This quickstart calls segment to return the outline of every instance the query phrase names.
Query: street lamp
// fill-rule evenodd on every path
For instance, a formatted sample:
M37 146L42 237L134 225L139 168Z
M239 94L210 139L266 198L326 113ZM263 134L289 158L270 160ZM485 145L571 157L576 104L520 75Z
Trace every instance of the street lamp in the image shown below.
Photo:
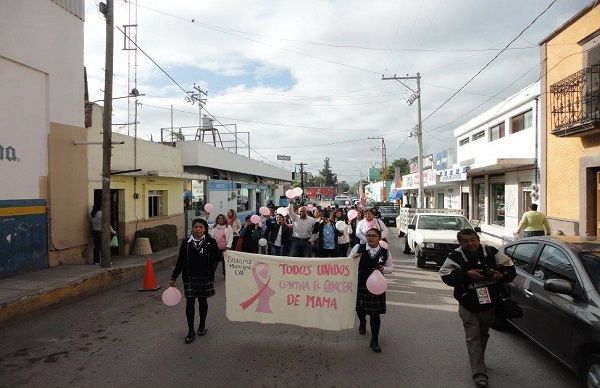
M115 97L112 98L112 100L128 98L133 97L145 96L145 94L140 94L138 90L139 89L133 88L127 96ZM90 103L95 103L97 102L104 101L104 99L100 99L98 100L93 101Z

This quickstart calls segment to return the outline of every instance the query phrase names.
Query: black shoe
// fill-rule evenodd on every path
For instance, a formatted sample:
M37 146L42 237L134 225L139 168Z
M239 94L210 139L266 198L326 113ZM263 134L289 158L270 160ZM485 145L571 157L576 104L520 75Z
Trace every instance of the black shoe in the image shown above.
M206 335L207 331L205 328L199 328L198 331L198 336L202 336Z
M473 380L476 386L481 388L488 387L488 379L487 375L480 373L473 375Z
M360 323L359 328L359 334L361 335L365 335L366 333L366 322L364 323Z
M186 337L185 336L184 343L189 344L194 341L195 337L195 333L190 331Z
M379 345L377 340L373 340L373 338L370 343L370 347L373 351L377 353L381 353L381 349Z

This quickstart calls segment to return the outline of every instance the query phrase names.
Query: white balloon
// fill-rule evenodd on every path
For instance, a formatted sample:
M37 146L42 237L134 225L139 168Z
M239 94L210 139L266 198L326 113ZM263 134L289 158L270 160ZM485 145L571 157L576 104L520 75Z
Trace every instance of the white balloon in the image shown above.
M344 221L340 220L341 221L337 221L335 225L336 229L341 232L345 229L346 225L346 223Z
M277 214L279 214L283 216L284 217L288 215L289 213L288 209L284 207L281 207L277 209Z
M300 196L304 193L303 192L302 188L298 187L294 188L293 190L296 195L296 196Z
M358 212L356 210L352 209L351 210L347 212L349 213L347 215L349 220L351 220L357 217Z
M261 238L258 243L260 247L261 246L263 247L267 245L267 240L265 238Z

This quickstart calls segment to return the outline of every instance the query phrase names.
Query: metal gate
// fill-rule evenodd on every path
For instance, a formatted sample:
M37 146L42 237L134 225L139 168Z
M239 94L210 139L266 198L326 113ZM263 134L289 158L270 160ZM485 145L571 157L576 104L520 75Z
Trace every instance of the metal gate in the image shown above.
M0 279L13 276L19 273L32 271L48 267L48 236L47 213L47 204L45 200L33 199L35 200L0 200Z

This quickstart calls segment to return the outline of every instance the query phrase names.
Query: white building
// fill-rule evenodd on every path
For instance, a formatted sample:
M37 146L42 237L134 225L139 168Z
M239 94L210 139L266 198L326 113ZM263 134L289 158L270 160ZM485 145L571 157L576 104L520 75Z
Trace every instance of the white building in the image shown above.
M285 198L285 191L291 183L291 172L284 169L209 145L199 141L181 141L176 143L177 149L181 151L184 171L188 173L208 176L208 180L190 180L188 189L191 193L190 201L186 206L188 219L193 218L196 212L204 203L211 203L214 207L211 220L221 213L225 215L229 208L236 210L239 218L243 219L247 215L255 214L257 209L272 202L276 206L280 205L280 198Z
M470 219L479 222L483 233L497 242L513 239L512 233L517 228L520 218L532 201L532 185L540 183L540 175L538 161L540 156L539 137L541 123L539 109L540 84L536 82L454 130L457 143L457 167L468 167L468 179L461 184L461 200Z
M45 261L44 266L78 262L86 248L88 231L87 200L81 189L86 187L87 177L86 147L75 146L72 140L85 140L84 113L84 0L20 0L0 2L0 118L2 125L0 132L0 146L10 151L6 157L0 158L0 200L11 201L9 207L29 207L16 214L24 215L23 211L33 211L45 215L46 211L19 201L38 200L49 208L48 232L45 252L32 252L40 261L34 265L27 265L27 269L40 268L41 259ZM20 259L27 260L32 253L21 252ZM11 210L4 210L3 214L11 214Z

